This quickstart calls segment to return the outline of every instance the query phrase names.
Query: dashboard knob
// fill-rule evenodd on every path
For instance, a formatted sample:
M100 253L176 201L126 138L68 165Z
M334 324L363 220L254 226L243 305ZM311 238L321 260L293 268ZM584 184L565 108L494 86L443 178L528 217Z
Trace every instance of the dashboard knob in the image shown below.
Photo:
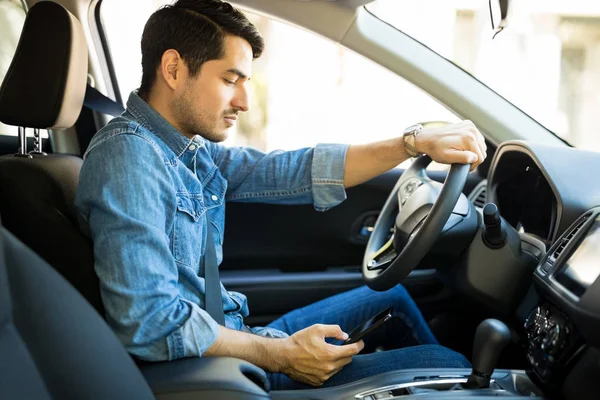
M534 320L535 322L536 315L539 309L539 307L538 307L532 311L527 318L524 325L525 330L527 334L528 334L532 333L535 329L535 325Z
M483 233L483 241L489 248L496 249L503 247L506 242L507 232L506 234L506 229L503 225L497 206L493 203L487 203L483 209L483 214L485 229Z
M557 323L550 327L547 332L546 335L541 344L541 349L548 354L553 356L557 355L564 346L566 337L566 331L561 325Z
M527 334L530 338L537 333L544 327L546 323L546 319L544 310L539 306L531 312L526 321L524 326Z

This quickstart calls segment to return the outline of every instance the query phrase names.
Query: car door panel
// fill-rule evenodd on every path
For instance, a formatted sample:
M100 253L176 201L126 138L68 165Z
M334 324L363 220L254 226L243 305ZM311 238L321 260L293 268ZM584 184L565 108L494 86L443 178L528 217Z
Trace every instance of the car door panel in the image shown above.
M222 281L226 288L243 293L247 296L251 311L250 316L246 321L249 325L265 325L282 314L315 302L327 297L353 289L363 285L362 276L358 267L330 267L323 271L315 272L288 272L272 269L261 269L245 271L222 271L221 276ZM404 285L411 288L411 294L423 303L428 299L436 298L443 290L443 286L438 279L435 270L416 270L405 280Z
M224 251L224 259L221 269L221 277L227 289L242 292L248 296L251 313L250 321L261 325L284 313L327 297L363 285L360 269L367 239L359 237L362 225L370 216L376 216L403 171L395 169L363 184L347 190L347 201L325 212L318 212L310 205L292 206L240 203L227 203ZM443 287L436 278L435 271L424 274L420 271L403 282L420 306L428 304L444 292ZM464 192L468 194L481 179L477 174L470 174ZM430 178L443 182L447 172L439 171L428 171Z

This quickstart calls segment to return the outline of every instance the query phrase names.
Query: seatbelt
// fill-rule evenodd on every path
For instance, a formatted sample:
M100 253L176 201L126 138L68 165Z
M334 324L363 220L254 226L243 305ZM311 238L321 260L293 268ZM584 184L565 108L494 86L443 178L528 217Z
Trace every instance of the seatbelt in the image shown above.
M217 261L216 250L214 242L213 233L214 229L207 215L207 235L206 250L202 262L204 271L205 285L205 300L206 310L213 319L220 325L225 326L224 314L219 274Z
M222 297L215 245L213 235L214 230L207 214L207 241L205 254L202 261L203 265L205 282L205 298L206 310L213 319L222 326L225 326ZM126 110L118 103L107 97L97 90L89 85L87 85L84 101L85 106L95 111L114 116L118 116Z
M92 87L88 84L86 87L86 90L83 104L90 109L96 111L109 115L116 117L121 115L125 110L122 105L107 97L96 89Z

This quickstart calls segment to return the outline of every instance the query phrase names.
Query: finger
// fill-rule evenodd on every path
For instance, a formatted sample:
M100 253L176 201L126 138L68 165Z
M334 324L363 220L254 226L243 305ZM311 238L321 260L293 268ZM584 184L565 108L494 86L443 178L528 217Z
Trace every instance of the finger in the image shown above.
M344 368L342 367L340 368L335 370L329 374L325 376L325 381L329 380L332 377L338 373Z
M326 374L330 374L331 377L335 372L340 370L344 368L344 367L352 362L352 357L347 357L336 361L331 364L330 368L324 371Z
M360 340L357 344L359 348L358 352L362 351L363 350L365 345L363 340Z
M473 164L472 168L475 168L484 160L484 156L478 144L474 134L470 131L464 134L463 138L463 142L465 150L473 152L477 155L477 160L470 162Z
M290 376L294 379L299 380L309 384L313 386L320 386L324 383L323 377L322 375L311 373L302 373L304 374L299 374L294 376Z
M478 144L484 156L484 160L487 156L487 146L485 143L485 139L472 121L468 120L464 120L463 123L465 123L470 129L473 134L474 134Z
M353 356L359 353L364 347L364 343L361 339L361 341L354 343L346 345L340 346L330 345L335 349L331 349L338 358L342 358L349 357Z
M322 334L324 338L332 337L337 339L344 340L348 339L348 334L342 331L342 330L339 325L326 325L322 324L318 327L320 327L320 331Z
M471 151L465 150L452 149L448 149L446 153L448 157L448 164L458 163L461 164L471 164L476 162L478 158L478 155Z
M483 159L479 161L483 162L487 156L487 146L485 143L485 139L481 133L476 129L478 128L474 128L473 134L474 133L476 139L482 154L483 154Z
M464 125L476 136L478 142L484 144L482 148L482 150L486 151L485 141L484 143L483 137L476 126L475 125L471 120L463 120L462 123Z
M324 381L317 377L313 378L304 380L304 383L310 384L310 385L315 387L319 387L323 385Z
M348 357L329 362L321 365L320 370L319 377L329 377L333 375L337 371L341 370L345 366L352 362L352 357Z
M339 369L341 369L352 362L353 358L351 357L349 357L341 359L337 365Z

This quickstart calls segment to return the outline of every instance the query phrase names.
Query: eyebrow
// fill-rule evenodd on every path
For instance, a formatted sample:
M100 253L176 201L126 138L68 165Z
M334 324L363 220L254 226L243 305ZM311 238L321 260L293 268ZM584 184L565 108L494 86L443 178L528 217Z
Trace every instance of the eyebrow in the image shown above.
M239 70L235 68L232 68L226 71L226 72L234 74L239 76L239 78L244 79L248 78L249 80L248 76Z

